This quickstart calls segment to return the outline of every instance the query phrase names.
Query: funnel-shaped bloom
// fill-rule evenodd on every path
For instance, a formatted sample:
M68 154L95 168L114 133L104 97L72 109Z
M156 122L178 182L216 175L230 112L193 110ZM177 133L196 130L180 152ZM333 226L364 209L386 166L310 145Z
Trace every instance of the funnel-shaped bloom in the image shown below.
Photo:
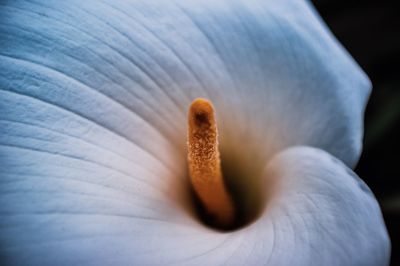
M367 187L350 169L357 162L361 149L363 111L370 91L370 81L328 31L307 1L297 0L267 1L257 0L133 1L3 1L0 6L0 257L9 265L370 265L388 264L390 245L377 201ZM194 213L188 186L186 151L187 108L196 97L211 99L217 112L222 169L239 190L243 208L252 218L245 227L231 232L218 232L203 225ZM269 198L263 196L270 185L269 180L277 181Z

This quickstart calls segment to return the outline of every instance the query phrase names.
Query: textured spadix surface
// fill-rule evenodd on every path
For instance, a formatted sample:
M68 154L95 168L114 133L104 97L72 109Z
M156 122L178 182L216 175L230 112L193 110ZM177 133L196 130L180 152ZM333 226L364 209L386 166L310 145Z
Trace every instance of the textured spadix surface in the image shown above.
M7 263L41 265L65 264L162 265L168 264L197 265L258 265L385 265L388 259L389 243L378 205L367 188L347 167L354 166L361 151L362 115L371 86L366 76L333 38L306 1L73 1L48 1L2 1L0 5L0 255ZM233 166L251 183L272 175L281 185L260 218L244 229L229 233L216 232L205 227L193 217L186 191L186 113L188 105L196 96L213 100L217 112L223 163ZM309 145L320 149L300 148L279 152L294 145Z

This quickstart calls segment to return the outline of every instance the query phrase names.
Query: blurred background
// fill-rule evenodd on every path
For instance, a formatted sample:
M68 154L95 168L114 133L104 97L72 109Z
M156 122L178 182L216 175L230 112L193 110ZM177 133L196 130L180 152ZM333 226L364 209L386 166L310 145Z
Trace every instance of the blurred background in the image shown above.
M333 33L361 66L370 78L373 84L373 90L366 110L365 123L364 150L356 170L357 174L368 184L376 196L381 206L386 224L392 241L392 252L391 265L395 266L400 265L400 66L400 10L394 5L395 1L381 0L366 0L362 1L348 0L311 0Z

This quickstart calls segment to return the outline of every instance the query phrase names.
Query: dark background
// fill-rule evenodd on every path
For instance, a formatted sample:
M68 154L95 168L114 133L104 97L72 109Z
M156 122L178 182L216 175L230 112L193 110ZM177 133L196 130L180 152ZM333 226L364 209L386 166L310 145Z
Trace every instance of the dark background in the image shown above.
M391 265L395 266L400 265L400 66L400 10L394 5L396 1L366 0L362 1L342 0L311 0L333 33L361 66L370 78L373 84L373 90L366 110L365 123L364 150L356 171L361 178L367 183L375 194L380 204L392 243L392 252Z

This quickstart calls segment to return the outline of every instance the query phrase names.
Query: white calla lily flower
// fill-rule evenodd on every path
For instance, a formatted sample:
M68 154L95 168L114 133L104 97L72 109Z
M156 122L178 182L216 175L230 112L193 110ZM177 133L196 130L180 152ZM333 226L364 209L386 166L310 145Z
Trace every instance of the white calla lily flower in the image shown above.
M372 265L388 265L390 253L390 243L379 206L370 189L351 171L360 156L364 110L371 86L367 77L329 32L307 0L264 1L259 0L129 1L35 1L6 1L0 5L0 181L0 257L9 265ZM197 216L191 198L187 165L187 113L190 103L197 97L209 98L215 107L218 123L222 169L237 191L247 218L246 224L236 230L224 232L205 226Z

